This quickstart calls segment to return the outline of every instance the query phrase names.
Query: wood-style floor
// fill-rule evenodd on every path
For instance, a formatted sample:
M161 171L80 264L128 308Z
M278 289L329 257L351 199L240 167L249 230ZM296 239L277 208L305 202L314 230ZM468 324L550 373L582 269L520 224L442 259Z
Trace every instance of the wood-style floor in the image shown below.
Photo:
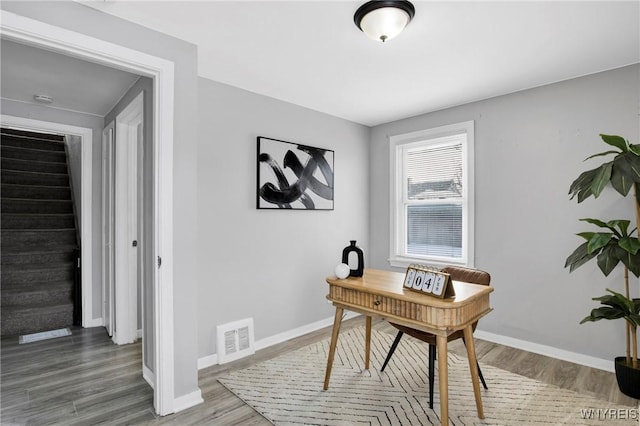
M267 421L218 383L217 379L231 370L244 368L250 365L330 337L329 327L260 351L254 355L228 364L210 367L199 371L199 386L203 395L204 403L174 415L159 418L154 415L151 389L141 377L141 344L118 346L112 344L103 328L73 329L73 336L22 345L17 345L17 338L3 338L1 342L0 413L0 425L29 425L52 424L71 425L118 424L215 425L270 425ZM636 407L637 401L622 395L618 390L614 374L475 339L479 363L491 365L564 388L584 393L588 392L605 401ZM384 322L374 320L374 329L395 334L395 330ZM343 330L363 324L361 317L343 322ZM454 341L450 346L452 351L464 355L464 346Z

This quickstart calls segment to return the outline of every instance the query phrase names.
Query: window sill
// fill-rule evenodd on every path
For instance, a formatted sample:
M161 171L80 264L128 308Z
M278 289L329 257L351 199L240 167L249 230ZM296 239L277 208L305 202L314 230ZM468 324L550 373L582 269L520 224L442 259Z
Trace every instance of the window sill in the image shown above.
M399 256L393 256L387 260L392 267L407 268L411 264L417 264L426 265L431 267L440 268L450 265L472 267L472 265L469 265L465 262L459 261L457 262L452 260L450 261L438 261L431 259L416 258Z

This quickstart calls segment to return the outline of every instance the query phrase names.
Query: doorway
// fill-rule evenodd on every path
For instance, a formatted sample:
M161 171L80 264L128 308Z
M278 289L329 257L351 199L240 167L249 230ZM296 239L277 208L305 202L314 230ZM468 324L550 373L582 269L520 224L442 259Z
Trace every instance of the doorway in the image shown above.
M153 300L152 310L153 334L154 402L156 412L162 416L174 412L174 353L173 322L173 220L172 216L173 202L173 98L174 75L173 63L169 61L85 35L20 16L3 10L3 18L0 27L3 37L21 43L60 53L103 65L121 69L152 78L154 91L153 108L154 123L153 142L153 159L154 169L153 184L154 200L153 229L154 241L150 249L153 259L158 261L158 267L151 267Z

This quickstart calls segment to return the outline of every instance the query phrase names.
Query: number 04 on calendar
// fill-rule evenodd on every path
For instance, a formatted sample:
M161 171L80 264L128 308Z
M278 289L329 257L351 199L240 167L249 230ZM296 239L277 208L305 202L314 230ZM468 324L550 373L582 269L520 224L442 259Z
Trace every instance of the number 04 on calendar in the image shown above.
M417 265L413 264L408 266L404 281L404 288L419 292L440 298L453 297L455 295L451 281L450 275L437 269L422 265Z

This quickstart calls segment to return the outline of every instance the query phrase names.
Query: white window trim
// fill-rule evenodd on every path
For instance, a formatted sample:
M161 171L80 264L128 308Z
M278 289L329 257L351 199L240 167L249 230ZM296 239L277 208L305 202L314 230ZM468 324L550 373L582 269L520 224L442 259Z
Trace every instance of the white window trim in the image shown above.
M439 267L451 264L457 264L470 267L474 267L474 226L475 220L474 179L474 121L467 121L409 133L389 136L390 180L390 256L388 260L391 266L398 267L406 267L410 264L417 263ZM467 192L463 206L463 238L462 245L463 249L462 258L459 262L454 262L449 259L440 261L434 258L428 258L408 256L403 254L402 246L404 229L399 231L398 221L404 216L403 209L403 199L402 158L398 154L399 148L403 148L409 145L423 142L427 140L462 134L466 133L467 139L466 144L463 144L462 157L463 170L466 170L463 191Z

